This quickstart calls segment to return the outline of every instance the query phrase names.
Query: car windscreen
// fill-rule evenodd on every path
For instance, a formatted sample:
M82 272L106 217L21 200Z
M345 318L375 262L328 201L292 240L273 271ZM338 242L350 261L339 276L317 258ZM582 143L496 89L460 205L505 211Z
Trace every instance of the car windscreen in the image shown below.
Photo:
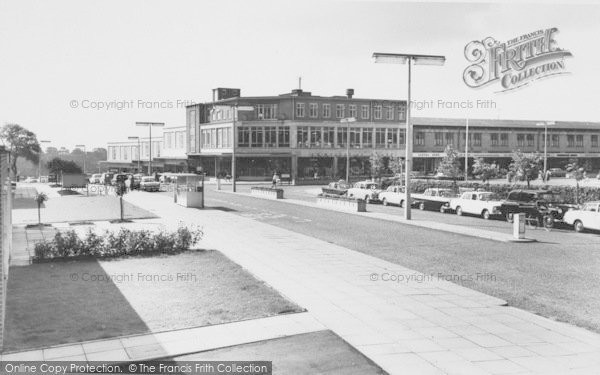
M485 201L490 201L501 200L500 196L498 194L494 193L489 193L485 194L481 194L480 196L480 200Z
M141 181L146 182L151 182L155 181L153 177L145 177L141 179L143 180Z

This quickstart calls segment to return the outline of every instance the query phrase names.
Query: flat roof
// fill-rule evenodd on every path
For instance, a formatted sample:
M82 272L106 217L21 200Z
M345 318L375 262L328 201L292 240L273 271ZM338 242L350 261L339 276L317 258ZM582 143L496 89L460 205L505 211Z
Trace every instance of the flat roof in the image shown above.
M537 126L537 124L548 120L516 120L494 119L472 119L468 119L469 127L502 128L538 128L543 130L544 126ZM466 127L467 118L443 118L421 117L413 117L412 120L413 125L426 126L439 126ZM552 129L583 129L587 128L600 130L600 122L568 121L555 121L555 125L549 125L548 128L551 132Z

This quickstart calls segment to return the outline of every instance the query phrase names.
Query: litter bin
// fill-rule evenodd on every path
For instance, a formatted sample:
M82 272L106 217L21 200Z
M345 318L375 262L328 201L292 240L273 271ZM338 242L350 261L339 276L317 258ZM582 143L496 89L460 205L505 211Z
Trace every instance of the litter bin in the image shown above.
M204 183L204 176L193 174L178 174L173 177L175 181L174 187L175 193L174 199L175 203L185 207L200 208L204 208L204 191L203 187Z

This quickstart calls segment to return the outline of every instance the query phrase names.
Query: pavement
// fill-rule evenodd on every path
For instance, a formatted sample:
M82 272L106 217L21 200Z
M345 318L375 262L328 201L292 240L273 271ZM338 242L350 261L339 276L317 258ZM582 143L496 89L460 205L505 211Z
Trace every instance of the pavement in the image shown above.
M296 303L308 309L308 314L323 327L333 331L389 373L450 374L554 373L587 374L600 372L600 335L571 325L554 321L506 305L505 301L371 256L301 234L217 210L188 209L174 204L169 196L155 195L151 200L145 193L133 192L124 198L133 204L141 206L160 217L167 226L180 221L202 226L206 236L201 246L218 250ZM22 353L11 358L21 358ZM156 353L163 353L155 346Z

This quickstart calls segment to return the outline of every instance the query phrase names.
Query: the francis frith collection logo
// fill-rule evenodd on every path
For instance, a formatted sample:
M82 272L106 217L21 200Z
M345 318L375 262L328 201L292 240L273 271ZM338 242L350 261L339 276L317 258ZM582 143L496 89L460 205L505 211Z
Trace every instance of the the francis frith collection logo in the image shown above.
M536 80L551 76L555 76L568 73L565 66L565 58L573 56L569 51L559 48L555 39L558 29L554 28L535 31L504 42L497 41L492 37L488 37L480 41L473 41L466 45L464 52L466 59L472 64L467 67L463 74L463 80L469 87L477 88L498 82L502 88L498 91L512 90L526 85Z

